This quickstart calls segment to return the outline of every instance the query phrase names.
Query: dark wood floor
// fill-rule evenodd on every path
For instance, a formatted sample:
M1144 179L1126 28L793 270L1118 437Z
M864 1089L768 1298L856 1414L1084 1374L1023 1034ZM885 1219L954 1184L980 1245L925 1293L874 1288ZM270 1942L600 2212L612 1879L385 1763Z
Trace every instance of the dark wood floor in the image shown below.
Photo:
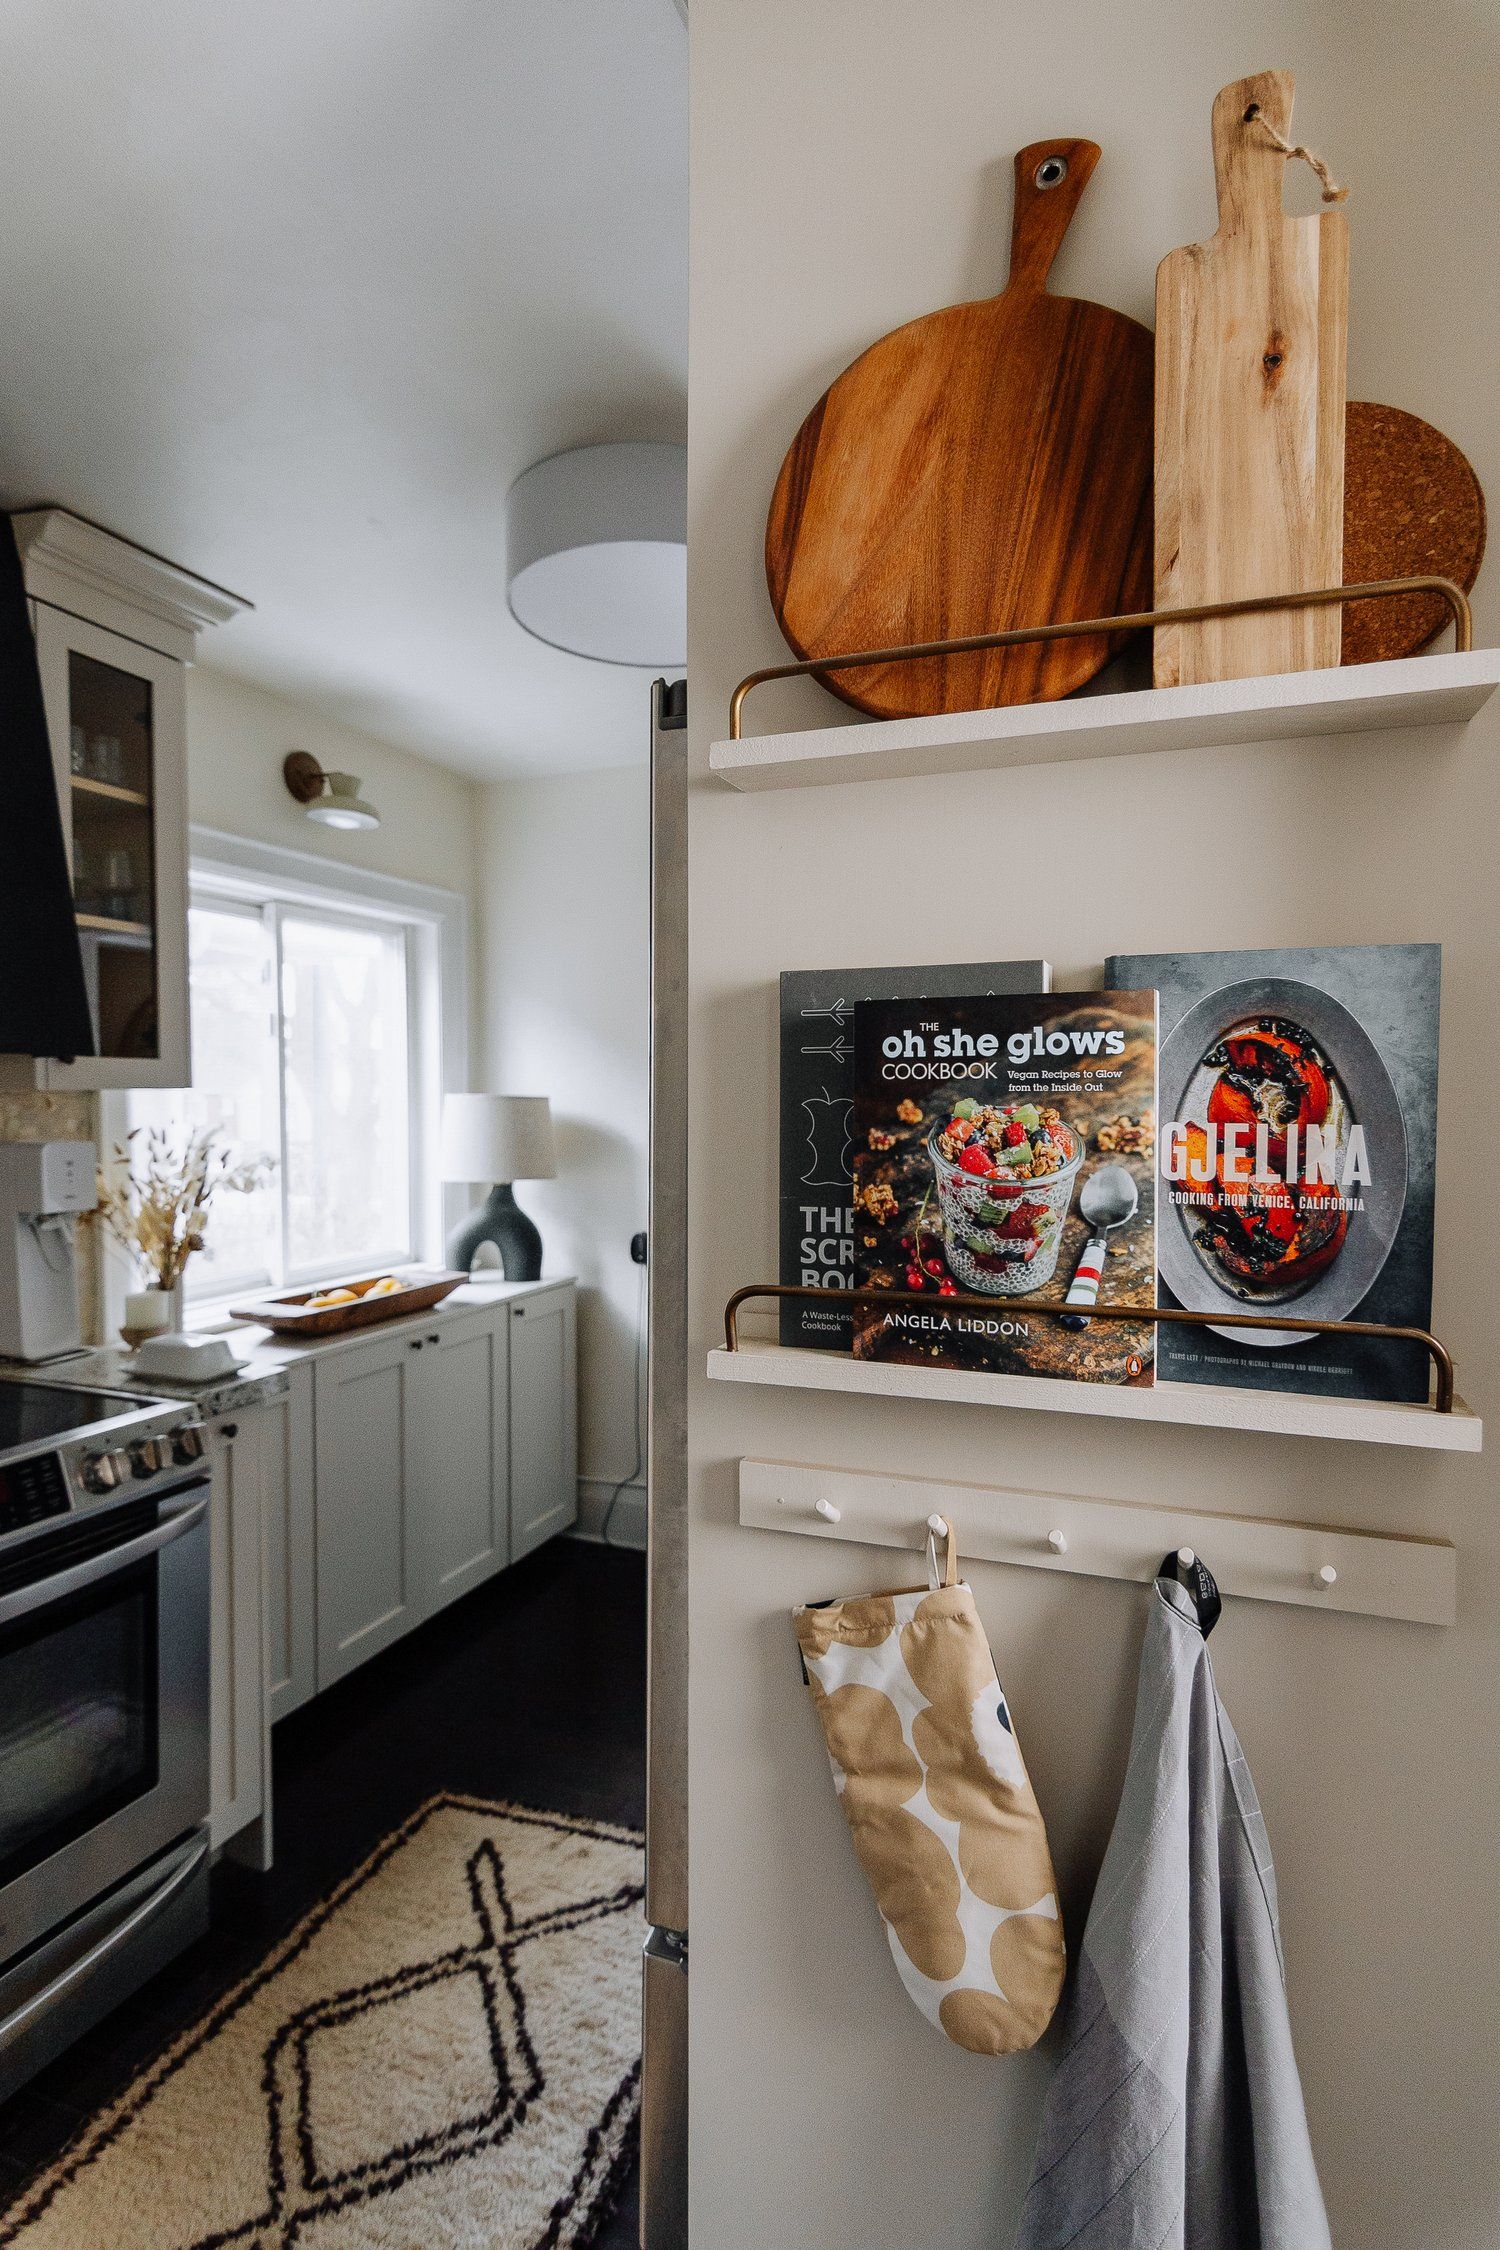
M641 1557L565 1540L556 1542L458 1604L279 1725L275 1731L275 1868L263 1877L223 1862L214 1873L213 1927L207 1936L0 2110L0 2203L7 2202L150 2057L255 1964L271 1943L428 1796L445 1788L640 1827L644 1816L644 1572ZM600 2250L627 2250L636 2243L633 2178L622 2208L599 2239Z

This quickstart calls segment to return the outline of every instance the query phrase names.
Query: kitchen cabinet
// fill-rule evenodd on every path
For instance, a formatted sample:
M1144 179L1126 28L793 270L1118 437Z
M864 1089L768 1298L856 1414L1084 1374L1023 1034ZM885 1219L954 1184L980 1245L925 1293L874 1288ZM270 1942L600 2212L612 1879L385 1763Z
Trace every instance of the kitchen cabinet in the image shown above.
M425 1318L278 1355L276 1389L205 1421L211 1478L211 1825L213 1844L256 1866L271 1864L270 1730L273 1724L454 1600L576 1521L575 1301L572 1281L472 1288Z
M43 1088L91 1090L183 1086L190 1077L187 942L187 760L185 674L201 626L225 621L248 606L238 598L59 509L28 511L11 518L25 574L97 1050L92 1058L26 1060L18 1067Z
M321 1691L450 1602L577 1520L574 1287L570 1281L497 1290L488 1302L453 1305L419 1323L311 1351L315 1464L316 1676Z
M510 1429L511 1561L515 1561L577 1521L576 1426L576 1313L574 1288L569 1283L514 1302L510 1306Z
M430 1614L500 1568L509 1558L509 1503L508 1442L510 1357L506 1324L487 1310L453 1317L420 1339L421 1364L410 1370L417 1442L416 1513L422 1533L424 1614Z
M400 1637L425 1615L422 1551L415 1503L418 1469L416 1402L424 1339L401 1330L319 1355L313 1370L316 1493L317 1677L320 1691Z
M295 1365L289 1370L288 1389L242 1417L242 1428L253 1419L258 1435L257 1448L263 1528L267 1703L273 1723L306 1702L317 1690L316 1548L314 1502L313 1382L311 1366Z
M269 1724L267 1716L262 1545L262 1456L270 1404L228 1414L206 1424L207 1454L211 1475L210 1808L211 1839L216 1850L257 1823L249 1854L269 1865Z

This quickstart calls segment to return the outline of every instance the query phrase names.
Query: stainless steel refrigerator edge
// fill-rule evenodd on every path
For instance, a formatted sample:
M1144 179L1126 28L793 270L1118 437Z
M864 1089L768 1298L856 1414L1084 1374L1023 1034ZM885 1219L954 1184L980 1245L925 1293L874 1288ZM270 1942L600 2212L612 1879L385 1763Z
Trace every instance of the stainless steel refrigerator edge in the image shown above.
M648 1336L648 1750L646 1940L643 1979L643 2063L640 2239L644 2250L682 2250L687 2243L688 2005L686 1299L687 1021L686 683L657 681L652 688L650 1177Z

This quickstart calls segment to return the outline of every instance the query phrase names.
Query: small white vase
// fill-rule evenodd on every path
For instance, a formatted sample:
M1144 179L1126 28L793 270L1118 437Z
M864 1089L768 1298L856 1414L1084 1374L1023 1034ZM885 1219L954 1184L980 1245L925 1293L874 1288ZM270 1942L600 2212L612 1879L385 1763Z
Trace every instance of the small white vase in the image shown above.
M121 1334L126 1343L135 1348L152 1336L168 1332L174 1323L174 1292L154 1287L126 1294L124 1306L124 1317Z

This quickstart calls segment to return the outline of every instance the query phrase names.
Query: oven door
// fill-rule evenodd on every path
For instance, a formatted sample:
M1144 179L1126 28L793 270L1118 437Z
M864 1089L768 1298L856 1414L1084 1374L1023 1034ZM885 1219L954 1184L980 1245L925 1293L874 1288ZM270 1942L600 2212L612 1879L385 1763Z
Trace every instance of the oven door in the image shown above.
M209 1804L209 1483L200 1477L167 1492L96 1509L0 1552L0 1960L12 1958L206 1817Z

